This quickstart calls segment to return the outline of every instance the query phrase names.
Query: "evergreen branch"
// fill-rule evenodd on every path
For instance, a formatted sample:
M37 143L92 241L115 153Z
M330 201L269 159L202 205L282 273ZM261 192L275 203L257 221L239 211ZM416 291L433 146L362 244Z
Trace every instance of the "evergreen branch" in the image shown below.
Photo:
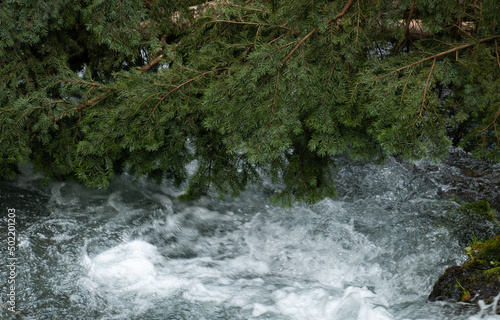
M51 105L57 103L63 103L70 104L74 105L74 103L70 101L66 100L57 100L53 101L50 101L46 103L46 104L41 107L35 107L38 108L42 108L42 109L49 105ZM48 101L48 99L42 98L34 98L34 100L39 100Z
M17 126L23 117L28 113L33 110L38 109L42 109L42 107L34 107L24 112L15 123L14 126L9 133L10 136L10 134L15 127L17 127Z
M261 84L257 90L254 94L253 96L254 96L252 100L250 105L254 105L253 104L259 93L261 89L265 84L267 81L271 76L271 74L269 74L261 83Z
M318 28L314 28L310 33L300 40L297 44L283 60L282 63L284 64L287 59L291 57L291 56L302 44L305 41L316 32L318 31Z
M269 117L269 121L265 132L259 144L255 153L253 154L256 156L263 142L266 137L269 130L271 126L272 120L274 113L275 104L277 96L278 91L279 79L280 75L280 71L278 69L277 77L274 94L273 97L273 101L271 109L271 112Z
M80 80L76 80L69 79L65 80L59 81L56 83L69 82L73 82L83 84L89 85L93 88L94 87L99 87L106 88L105 86L94 82L89 82Z
M499 139L496 123L497 120L500 116L500 104L499 102L499 107L495 117L491 123L487 126L479 131L483 131L484 133L483 138L484 136L485 138L487 129L493 125L495 133L495 135L497 138L497 142L500 142L500 137Z
M435 66L437 58L434 58L433 63L430 70L426 83L424 87L424 92L422 101L419 115L412 125L413 126L415 125L418 120L422 117L423 111L425 108L425 101L427 89L429 85L429 82Z
M326 88L325 91L323 99L323 103L322 106L324 107L326 104L326 100L328 92L328 86L330 85L333 74L336 67L336 65L340 59L340 53L339 53L335 62L332 67L327 83L325 87ZM334 52L334 46L333 41L330 42L331 46L331 51ZM330 35L333 39L332 31L330 31ZM336 89L335 86L334 89Z
M213 20L212 23L224 23L233 24L250 25L263 26L276 27L285 29L290 31L291 29L283 25L277 25L261 23L253 22L238 21L230 20Z
M261 26L260 25L257 29L254 39L253 46L255 50L257 47L257 41L259 37L259 34Z
M498 135L498 131L497 129L496 122L498 118L500 115L500 105L499 103L499 108L495 117L495 118L492 123L494 127L494 131L497 139L497 143L500 143L500 139Z
M142 130L150 120L152 116L158 107L163 101L164 100L174 92L180 89L184 86L192 82L198 78L210 73L210 71L208 71L188 80L177 86L176 86L161 98L157 104L156 104L146 122L142 127Z
M360 18L361 14L360 9L359 0L357 0L358 14L357 22L356 33L356 37L355 44L358 44L359 33L360 27Z
M381 76L377 78L381 79L398 72L417 65L424 62L441 57L454 52L467 48L477 45L477 44L487 42L498 39L500 38L500 35L496 35L490 37L478 40L477 43L469 44L467 44L450 49L420 60L402 67L394 70L382 76Z
M405 25L403 33L406 36L404 37L408 37L409 28L412 18L415 7L415 2L413 2ZM395 49L394 48L394 53L397 55L399 51L401 45L403 41L403 39L400 39Z
M146 8L151 9L152 9L152 5L150 1L146 0L143 0L144 4L145 4Z
M352 4L355 1L353 0L349 0L344 7L340 13L335 17L328 20L328 24L329 24L343 17L347 12L349 8Z
M208 178L206 189L205 193L206 192L207 194L210 187L211 182L210 180L212 173L212 165L214 154L214 145L215 147L214 136L215 132L213 130L211 135L212 137L210 149L210 158L207 178Z
M404 86L401 98L400 105L404 104L403 103L403 100L408 83L414 70L414 65L411 70L409 75L408 76Z
M119 12L120 20L119 18L120 22L120 29L123 29L123 22L122 9L122 5L121 0L119 0Z
M269 12L261 9L247 7L234 5L235 4L230 4L231 7L233 7L247 10L261 12L267 14L269 14Z
M280 47L279 47L276 49L272 51L262 58L259 62L259 64L263 62L261 61L265 61L263 60L268 57L277 51L282 49L295 43L295 41L291 42Z
M147 71L157 64L161 61L161 59L165 57L165 54L161 54L158 56L146 65L138 68L140 71L145 72Z
M495 46L496 60L499 67L500 69L500 56L498 50L498 44L496 39L495 42Z
M319 30L318 28L314 28L314 29L297 43L297 44L291 51L283 60L282 63L285 63L286 60L291 57L296 50L311 36ZM344 7L340 13L338 14L333 18L329 19L327 23L330 24L335 21L343 17L347 12L349 8L354 1L355 0L349 0Z
M77 107L73 110L80 111L84 108L90 105L94 106L98 103L102 101L113 94L118 90L114 89L113 89L109 91L111 92L106 92L89 100L85 101L87 102L82 103Z
M274 39L267 43L269 45L274 42L285 36L285 34L282 35Z

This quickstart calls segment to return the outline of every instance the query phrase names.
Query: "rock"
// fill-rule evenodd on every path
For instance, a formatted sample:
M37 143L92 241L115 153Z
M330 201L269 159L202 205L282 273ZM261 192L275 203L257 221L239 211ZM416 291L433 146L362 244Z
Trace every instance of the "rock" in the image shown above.
M483 242L477 241L469 246L466 250L470 258L462 265L448 268L435 284L431 293L428 298L429 301L438 301L461 302L475 303L481 300L489 304L499 294L500 290L500 236L496 236Z
M435 284L431 293L428 298L429 301L469 302L472 303L482 300L487 303L491 303L496 295L500 292L500 267L492 267L488 262L484 261L470 261L461 266L456 266L448 268Z

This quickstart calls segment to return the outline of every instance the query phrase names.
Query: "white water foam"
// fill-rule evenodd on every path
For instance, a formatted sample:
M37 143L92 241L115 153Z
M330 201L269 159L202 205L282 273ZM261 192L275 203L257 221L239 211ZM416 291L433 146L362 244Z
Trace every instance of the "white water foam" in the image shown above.
M242 237L243 254L223 259L207 256L196 257L189 259L170 259L162 255L157 247L143 240L134 240L120 244L92 257L83 257L88 269L88 276L94 283L90 288L104 294L117 295L140 300L142 305L181 294L183 301L237 307L248 313L250 319L259 319L263 317L285 316L291 319L360 319L394 319L388 310L388 304L385 299L368 288L355 286L347 283L366 283L368 279L380 276L381 270L377 264L370 265L362 262L368 256L376 255L377 248L362 235L353 230L352 225L339 225L333 221L324 221L321 231L315 225L322 217L311 211L295 213L279 209L255 215L252 220L224 236L226 240L232 237ZM179 214L168 217L161 231L165 233L186 232L198 223L203 225L220 224L235 219L230 215L225 215L202 208L191 207ZM222 240L200 235L188 237L193 248L202 243L206 246L219 245ZM363 249L353 254L347 246L353 243ZM336 236L329 234L331 228L336 228ZM296 225L297 219L304 219L302 225ZM211 253L201 248L201 253Z
M169 319L336 320L403 319L407 320L498 319L492 312L493 305L482 305L478 314L450 304L427 303L426 298L438 276L449 266L459 263L464 256L447 221L456 214L457 203L436 199L438 185L393 160L383 167L344 165L338 175L339 196L310 206L300 205L288 210L266 205L267 196L255 191L245 193L240 199L227 201L206 198L190 203L181 203L175 198L179 191L172 187L159 187L140 181L138 187L122 176L108 191L87 190L69 183L54 186L48 212L33 217L20 237L19 257L29 263L29 272L18 274L26 290L19 290L20 298L29 301L34 295L37 300L29 305L36 319L117 319L148 320Z

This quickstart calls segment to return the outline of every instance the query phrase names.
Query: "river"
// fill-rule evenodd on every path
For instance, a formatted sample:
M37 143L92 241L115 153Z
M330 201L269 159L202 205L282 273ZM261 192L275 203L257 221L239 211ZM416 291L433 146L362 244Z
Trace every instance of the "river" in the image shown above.
M447 267L465 262L466 256L462 250L471 234L495 232L495 227L487 223L471 221L461 213L459 205L450 193L454 186L446 179L457 169L445 163L437 165L426 162L410 164L391 159L382 165L342 162L336 175L338 196L312 205L297 204L294 208L282 208L270 204L268 200L275 190L271 185L251 187L237 199L203 198L186 204L175 199L183 191L166 182L159 186L144 180L135 181L126 175L116 178L108 190L89 190L72 183L51 183L41 187L41 177L26 171L13 181L0 183L1 231L2 319L107 319L163 320L168 319L295 319L299 320L474 319L500 319L485 306L426 301L434 283ZM8 248L8 209L15 209L16 250L11 253ZM13 293L6 281L12 274L8 258L15 258ZM6 310L13 295L16 314Z

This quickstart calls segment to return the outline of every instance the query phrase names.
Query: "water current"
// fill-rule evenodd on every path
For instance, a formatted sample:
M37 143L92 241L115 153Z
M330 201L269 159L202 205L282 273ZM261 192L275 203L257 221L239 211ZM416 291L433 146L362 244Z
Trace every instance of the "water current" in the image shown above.
M1 319L132 319L136 320L171 319L295 319L302 320L471 319L500 319L490 313L489 306L426 302L433 284L447 267L461 263L467 258L462 250L473 232L493 232L492 226L480 222L476 225L462 216L458 202L445 194L452 186L441 179L456 169L444 164L436 165L427 163L407 164L391 159L382 165L349 163L341 163L337 176L338 197L310 205L299 205L286 209L271 205L268 200L275 190L271 185L252 187L237 199L204 198L186 204L175 199L183 192L166 182L159 186L143 180L135 181L126 175L116 178L108 190L89 190L72 183L51 183L47 186L40 186L41 177L25 172L12 182L4 182L0 185L1 219ZM10 272L7 266L7 208L14 208L16 213L15 309L19 315L7 311L10 288L6 283Z

